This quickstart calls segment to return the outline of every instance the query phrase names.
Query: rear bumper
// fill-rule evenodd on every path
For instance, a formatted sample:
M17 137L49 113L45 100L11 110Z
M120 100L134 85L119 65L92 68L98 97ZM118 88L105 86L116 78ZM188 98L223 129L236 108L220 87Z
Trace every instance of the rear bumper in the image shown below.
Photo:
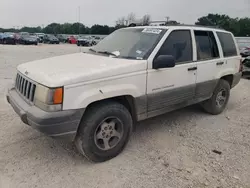
M242 76L242 72L241 72L234 74L233 79L233 80L231 88L235 87L240 81L240 80Z
M16 91L15 89L10 89L8 92L7 96L7 100L13 108L14 110L20 117L23 122L24 123L50 136L57 137L63 137L65 136L73 140L75 136L83 114L84 113L84 109L74 110L69 110L54 112L46 112L40 109L33 105L33 106L30 105L25 102L22 98Z

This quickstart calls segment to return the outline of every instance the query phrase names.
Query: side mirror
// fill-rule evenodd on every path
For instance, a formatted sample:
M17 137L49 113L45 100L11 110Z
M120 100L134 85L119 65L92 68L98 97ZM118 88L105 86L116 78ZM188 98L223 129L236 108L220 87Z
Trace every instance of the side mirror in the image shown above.
M171 55L159 55L153 62L153 69L166 68L176 67L175 66L175 58Z

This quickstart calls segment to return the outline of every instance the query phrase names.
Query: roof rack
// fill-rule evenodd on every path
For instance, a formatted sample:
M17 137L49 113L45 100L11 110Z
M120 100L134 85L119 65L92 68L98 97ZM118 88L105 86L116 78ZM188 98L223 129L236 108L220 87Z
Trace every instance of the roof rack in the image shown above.
M181 26L196 27L211 28L215 29L226 30L217 25L213 26L207 26L199 25L185 24L181 24L174 21L167 21L169 22L163 21L152 21L148 24L150 25L151 24L157 23L161 23L160 26ZM128 25L130 26L128 27L143 26L143 24L139 23L132 23Z
M199 25L195 25L189 24L191 25L187 24L165 24L165 26L177 26L175 25L181 26L196 27L210 28L214 28L222 30L226 30L218 26L207 26Z

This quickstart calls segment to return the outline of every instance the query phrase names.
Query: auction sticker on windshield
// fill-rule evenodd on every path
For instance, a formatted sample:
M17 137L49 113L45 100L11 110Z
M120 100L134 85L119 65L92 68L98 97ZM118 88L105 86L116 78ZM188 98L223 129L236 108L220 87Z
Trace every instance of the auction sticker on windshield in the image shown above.
M145 28L145 30L144 28L142 32L145 33L159 34L163 31L160 29L149 28Z

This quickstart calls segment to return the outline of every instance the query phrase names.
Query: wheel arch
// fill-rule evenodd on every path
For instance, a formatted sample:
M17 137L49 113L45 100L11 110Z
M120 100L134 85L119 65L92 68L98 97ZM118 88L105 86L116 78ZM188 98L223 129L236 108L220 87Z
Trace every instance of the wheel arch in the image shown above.
M234 78L233 74L230 74L223 76L219 79L222 79L228 82L230 86L230 88L232 88L233 80L233 76Z
M137 112L136 108L135 99L132 95L120 95L122 96L117 96L104 99L92 102L89 104L87 106L85 110L86 111L93 105L97 105L98 103L102 103L110 101L114 101L121 104L127 108L131 115L134 121L137 121Z

